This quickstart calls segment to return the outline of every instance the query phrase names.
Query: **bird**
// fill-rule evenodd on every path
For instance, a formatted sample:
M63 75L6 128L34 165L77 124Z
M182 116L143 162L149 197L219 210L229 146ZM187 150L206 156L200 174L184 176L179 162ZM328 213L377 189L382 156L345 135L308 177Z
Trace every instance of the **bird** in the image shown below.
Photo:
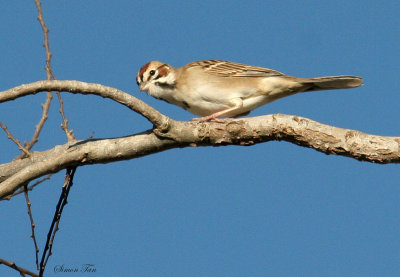
M356 76L332 76L309 78L302 78L286 75L275 70L233 62L212 59L192 62L182 67L175 67L159 61L151 61L141 67L136 76L136 80L140 91L145 91L151 96L178 106L200 117L192 119L203 122L208 121L218 121L223 122L228 118L235 118L247 115L253 110L272 101L301 92L324 90L354 88L363 85L363 78Z

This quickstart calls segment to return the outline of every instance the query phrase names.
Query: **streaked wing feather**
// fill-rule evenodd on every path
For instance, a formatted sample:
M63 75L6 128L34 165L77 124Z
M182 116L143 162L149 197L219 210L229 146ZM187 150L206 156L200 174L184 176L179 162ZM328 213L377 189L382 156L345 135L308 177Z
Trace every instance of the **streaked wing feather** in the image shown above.
M192 62L186 66L200 66L204 68L205 72L223 77L264 77L281 76L286 75L280 72L266 68L253 66L237 63L227 61L217 60L205 60L201 61Z

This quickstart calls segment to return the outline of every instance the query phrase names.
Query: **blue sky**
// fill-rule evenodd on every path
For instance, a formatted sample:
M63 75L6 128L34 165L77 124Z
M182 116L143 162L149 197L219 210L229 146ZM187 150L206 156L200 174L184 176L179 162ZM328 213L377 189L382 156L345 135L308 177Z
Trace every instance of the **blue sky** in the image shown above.
M78 267L86 263L95 264L98 276L400 276L400 218L399 214L400 174L398 165L377 165L337 156L329 156L285 142L271 142L249 147L230 146L177 149L129 161L78 168L68 204L65 209L47 270L48 276L54 276L54 266ZM57 78L100 83L118 88L136 96L174 119L187 121L194 116L185 111L139 92L135 83L136 71L149 60L160 60L175 66L202 59L222 59L271 68L300 78L330 75L358 75L364 77L365 85L358 89L301 94L279 100L254 111L251 116L280 113L302 116L324 123L380 135L399 136L400 96L399 73L400 1L90 1L71 1L43 1L44 16L50 31L50 45L53 55L53 69ZM0 77L2 90L45 78L43 38L33 1L8 1L2 8L0 20L1 50ZM124 136L150 129L151 125L140 116L112 101L92 96L64 94L65 111L77 138L102 138ZM12 201L0 203L0 257L34 270L34 251L24 197L15 197ZM41 112L40 105L45 99L45 93L1 104L0 119L21 141L30 139ZM30 195L40 250L42 250L63 180L64 171L37 187ZM54 99L46 126L34 150L44 150L67 141L61 129L58 103ZM0 131L1 163L7 163L18 153L18 149ZM8 268L0 266L0 276L19 276Z

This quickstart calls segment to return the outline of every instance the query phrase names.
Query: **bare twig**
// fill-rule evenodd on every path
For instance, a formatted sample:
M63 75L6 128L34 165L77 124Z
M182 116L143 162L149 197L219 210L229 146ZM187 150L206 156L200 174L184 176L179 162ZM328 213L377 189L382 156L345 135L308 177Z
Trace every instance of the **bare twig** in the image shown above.
M47 180L49 180L52 175L51 173L43 178L37 181L32 185L27 187L28 192L29 191L32 191L34 187L35 187L41 183ZM26 191L24 187L19 190L11 195L8 196L2 199L0 199L0 201L5 200L9 200L13 197Z
M56 208L52 222L48 233L47 238L46 244L43 252L40 264L40 271L39 275L42 276L47 264L49 258L52 254L52 248L54 241L55 235L58 230L58 226L60 221L64 206L66 205L70 189L73 184L73 178L76 170L76 166L72 168L68 168L65 178L65 181L62 187L62 191L58 202Z
M35 277L39 277L39 275L35 273L23 268L18 266L13 262L7 261L3 259L0 259L0 264L3 264L10 267L19 272L21 276L23 276L27 275Z
M9 131L7 127L1 122L0 121L0 126L6 133L8 138L12 140L27 156L30 156L30 152L23 146L22 145L18 139L14 138L10 132Z
M60 106L60 107L59 111L62 117L63 121L62 125L61 123L61 128L63 129L66 134L68 142L69 141L71 141L76 140L76 139L73 133L73 130L69 130L68 125L68 120L65 115L64 108L64 102L62 98L61 99L61 95L60 91L56 91L59 100Z
M29 218L30 218L31 228L32 233L31 234L31 238L33 239L35 250L35 255L37 268L39 271L39 267L38 256L39 250L36 239L35 234L35 225L31 209L31 203L29 198L27 185L24 185L23 190L24 188L24 193L27 205Z
M44 104L42 104L42 109L43 109L41 118L38 123L35 127L35 131L30 141L29 142L25 142L25 149L30 150L38 140L41 131L48 117L48 114L50 106L53 96L50 92L47 92L47 96L46 100ZM16 157L16 159L20 159L26 157L26 155L23 151L19 156Z
M41 25L44 35L44 42L43 46L45 47L46 51L46 68L45 66L47 78L49 80L53 79L54 75L51 69L51 57L52 55L50 51L49 46L48 33L49 31L44 22L42 13L41 4L39 0L34 0L38 11L38 19ZM42 115L38 123L35 127L35 131L30 141L25 143L25 147L28 151L35 145L38 140L41 131L45 123L48 118L48 114L50 106L53 96L51 92L47 92L46 102L42 105ZM26 157L26 153L22 153L15 159L20 159Z
M46 25L44 21L43 14L41 6L41 2L38 0L34 0L38 11L38 20L42 28L44 36L44 41L43 45L46 51L46 65L45 67L47 76L47 80L56 80L56 78L53 71L52 72L51 64L52 52L51 54L49 43L49 30ZM68 141L75 140L75 136L73 135L73 131L68 129L68 121L65 115L64 108L63 100L62 100L60 91L56 91L60 105L59 111L62 117L63 121L61 127L66 134Z
M52 54L50 51L49 42L49 38L48 36L49 30L46 26L44 20L41 6L41 2L38 0L34 0L38 11L38 16L37 18L42 28L44 36L44 41L43 46L45 47L46 53L46 66L45 66L47 77L48 80L52 80L56 78L55 77L51 68L51 60Z

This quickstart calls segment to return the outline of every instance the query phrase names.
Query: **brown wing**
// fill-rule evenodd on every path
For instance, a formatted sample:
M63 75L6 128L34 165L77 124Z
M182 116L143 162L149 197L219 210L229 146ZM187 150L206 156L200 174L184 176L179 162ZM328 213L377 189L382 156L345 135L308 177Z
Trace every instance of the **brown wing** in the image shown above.
M193 62L185 66L201 66L207 73L223 77L264 77L281 76L286 75L277 71L265 68L253 66L237 63L227 61L217 60L205 60Z

